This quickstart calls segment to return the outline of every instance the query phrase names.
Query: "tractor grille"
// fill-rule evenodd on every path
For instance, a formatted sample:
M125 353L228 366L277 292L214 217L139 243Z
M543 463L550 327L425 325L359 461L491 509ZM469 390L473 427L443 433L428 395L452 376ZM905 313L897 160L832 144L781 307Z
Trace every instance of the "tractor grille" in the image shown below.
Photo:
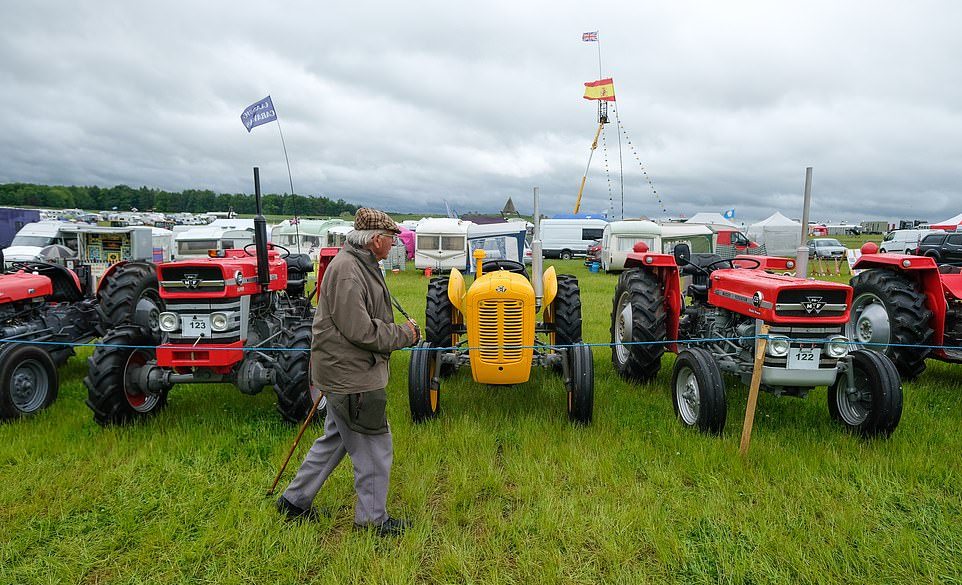
M180 292L207 292L222 291L225 287L224 276L219 266L198 267L194 266L172 266L160 268L160 287Z
M843 290L784 290L778 295L775 307L775 314L779 316L792 317L810 317L814 319L821 317L836 317L842 315L846 309L846 300L847 292Z
M485 362L502 364L520 361L524 352L523 343L523 302L519 300L482 300L479 304L480 357Z
M167 301L166 311L175 313L180 320L181 327L176 331L168 334L169 343L188 343L200 345L233 343L241 340L242 316L242 299L214 299L206 301L184 300L177 299ZM228 328L224 331L213 331L210 327L210 316L214 313L224 313L228 319ZM195 329L190 326L191 322L196 320L203 322L205 327Z
M769 331L769 335L778 335L788 337L793 340L790 345L794 348L803 347L821 347L828 339L843 334L842 326L826 327L808 327L772 326ZM776 357L765 354L764 366L784 368L787 366L787 356ZM838 358L832 358L821 352L818 369L834 369L838 362Z

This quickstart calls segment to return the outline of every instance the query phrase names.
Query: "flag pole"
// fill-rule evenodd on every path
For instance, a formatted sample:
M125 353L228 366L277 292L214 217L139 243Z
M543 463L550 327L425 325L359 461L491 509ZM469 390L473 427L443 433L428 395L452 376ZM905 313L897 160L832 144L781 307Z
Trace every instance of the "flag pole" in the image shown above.
M601 47L600 36L600 30L597 34L598 61L599 63L599 79L604 78L602 67Z
M292 198L292 206L294 214L294 219L297 220L295 224L295 236L297 247L297 253L301 254L301 243L299 233L299 218L297 218L297 205L294 190L291 169L285 141L283 135L278 115L275 120L276 122L280 137L289 175L290 187Z

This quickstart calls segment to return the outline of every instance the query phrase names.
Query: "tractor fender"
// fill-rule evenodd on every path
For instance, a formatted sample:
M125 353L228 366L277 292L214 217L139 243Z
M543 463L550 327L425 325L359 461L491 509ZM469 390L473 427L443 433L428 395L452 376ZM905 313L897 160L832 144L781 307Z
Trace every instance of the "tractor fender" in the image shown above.
M452 304L458 311L463 313L462 307L466 293L464 277L457 268L452 268L449 277L447 293L448 297Z
M121 261L111 265L100 278L96 286L96 296L99 296L104 283L108 281L111 276L122 266L130 264L140 264L147 267L151 270L155 270L156 267L153 263L144 261L135 260L133 261ZM78 286L79 284L79 278L78 280Z
M557 295L558 287L557 275L554 266L550 266L543 274L543 297L542 306L548 308Z
M654 273L661 283L667 308L666 323L666 334L668 340L677 340L682 308L682 297L679 268L673 255L642 252L633 252L628 254L625 264L626 269L636 268ZM668 347L673 351L677 351L677 346L673 344Z

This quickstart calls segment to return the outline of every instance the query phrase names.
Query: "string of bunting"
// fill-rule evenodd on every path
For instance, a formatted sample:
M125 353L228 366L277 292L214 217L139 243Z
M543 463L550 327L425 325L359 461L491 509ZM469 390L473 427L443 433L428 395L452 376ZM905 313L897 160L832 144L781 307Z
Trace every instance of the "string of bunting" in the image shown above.
M617 125L620 131L624 136L634 157L640 168L645 179L665 216L668 216L668 211L660 195L654 185L646 169L625 128L621 123L618 113L617 102L612 102Z
M608 189L609 199L608 217L610 220L613 213L613 193L609 168L608 154L606 142L606 133L603 125L601 134L602 142L602 147L604 162L604 166Z

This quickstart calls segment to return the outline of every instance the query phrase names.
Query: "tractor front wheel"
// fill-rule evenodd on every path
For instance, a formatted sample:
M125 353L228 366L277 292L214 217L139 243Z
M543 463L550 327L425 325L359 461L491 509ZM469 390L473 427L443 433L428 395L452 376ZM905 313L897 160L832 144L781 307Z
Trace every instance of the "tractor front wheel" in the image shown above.
M615 290L611 320L612 363L617 373L627 379L643 382L653 379L659 371L667 337L667 318L666 303L661 283L653 273L637 269L631 269L621 273Z
M900 421L903 403L901 381L896 368L892 361L883 354L869 350L857 350L850 355L849 367L853 368L851 379L847 372L839 374L834 384L830 386L827 395L830 416L849 430L866 438L877 436L889 437Z
M569 420L575 424L587 425L592 422L593 414L594 383L593 358L590 347L582 343L578 343L567 349L568 369L570 379L567 385L567 409Z
M124 325L110 330L88 360L88 374L83 380L88 392L87 406L93 411L96 422L103 426L128 423L151 416L166 407L168 389L153 393L136 387L135 383L140 369L155 359L157 341L148 331L138 326Z
M277 410L285 421L292 423L298 423L305 420L313 405L310 387L310 366L311 322L304 322L289 330L284 330L280 337L277 348L276 365L274 389L277 397ZM315 422L323 419L326 413L326 401L322 400L314 419Z
M104 334L109 329L125 324L134 324L153 332L159 331L159 314L164 310L165 304L159 294L157 273L154 266L146 263L129 263L118 267L114 272L109 275L98 292L99 302L97 309L100 319L98 332Z
M410 408L413 422L420 423L437 417L440 409L440 378L438 374L437 363L440 357L440 352L432 348L432 344L426 341L422 341L412 348L408 383Z
M704 433L719 435L723 431L727 416L727 405L724 380L720 370L710 353L704 349L692 347L681 351L677 356L672 376L673 404L676 415L685 426L697 429Z
M46 408L56 400L59 386L56 366L48 353L39 347L16 343L7 343L0 348L0 418L18 418L34 415Z

